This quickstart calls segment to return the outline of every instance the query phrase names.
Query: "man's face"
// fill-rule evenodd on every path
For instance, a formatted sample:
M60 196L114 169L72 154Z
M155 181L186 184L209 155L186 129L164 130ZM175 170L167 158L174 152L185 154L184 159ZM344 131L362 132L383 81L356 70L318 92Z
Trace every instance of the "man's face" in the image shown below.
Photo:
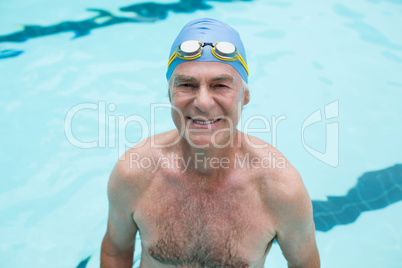
M226 145L230 141L231 135L235 130L240 117L242 107L248 103L249 99L249 94L248 89L244 89L241 77L233 67L227 64L218 62L204 62L190 61L179 64L175 69L171 77L169 97L171 102L177 109L172 109L172 114L173 120L177 128L192 146L201 148Z

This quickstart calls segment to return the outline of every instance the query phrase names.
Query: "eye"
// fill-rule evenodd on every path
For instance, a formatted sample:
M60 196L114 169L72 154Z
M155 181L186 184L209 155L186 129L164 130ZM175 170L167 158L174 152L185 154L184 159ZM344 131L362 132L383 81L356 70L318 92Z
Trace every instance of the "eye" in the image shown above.
M181 83L183 84L179 84L178 86L184 88L192 88L195 86L193 84L189 83Z
M221 89L230 88L225 84L217 84L216 83L215 88Z

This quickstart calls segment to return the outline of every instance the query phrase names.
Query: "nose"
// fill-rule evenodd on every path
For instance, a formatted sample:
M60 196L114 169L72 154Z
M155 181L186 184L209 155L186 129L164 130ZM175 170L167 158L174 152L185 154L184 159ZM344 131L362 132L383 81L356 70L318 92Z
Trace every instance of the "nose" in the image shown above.
M194 102L195 107L200 111L205 113L209 111L213 106L214 105L214 101L212 93L206 87L202 86L203 87L200 87L198 91L195 99Z

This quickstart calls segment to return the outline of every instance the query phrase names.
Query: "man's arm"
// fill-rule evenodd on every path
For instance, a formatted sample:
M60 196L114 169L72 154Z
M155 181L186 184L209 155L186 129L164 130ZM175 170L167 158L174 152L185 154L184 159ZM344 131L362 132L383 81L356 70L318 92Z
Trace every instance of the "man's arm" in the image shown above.
M313 218L312 203L298 172L295 170L291 172L294 177L292 180L292 186L287 188L287 191L285 195L287 200L283 200L283 204L281 207L279 228L277 231L276 239L288 263L288 267L302 267L311 268L320 267L320 261L315 239L315 228Z
M118 163L111 174L108 185L109 211L107 231L102 242L101 253L101 268L117 268L132 267L135 241L135 236L137 231L137 227L133 219L130 205L132 205L133 197L132 186L127 177L128 171L124 172L124 168L121 163Z

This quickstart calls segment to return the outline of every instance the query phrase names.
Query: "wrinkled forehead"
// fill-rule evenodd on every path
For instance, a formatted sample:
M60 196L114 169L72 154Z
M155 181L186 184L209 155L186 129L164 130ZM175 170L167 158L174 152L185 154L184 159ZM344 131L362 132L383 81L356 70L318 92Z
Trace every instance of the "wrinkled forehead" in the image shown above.
M230 82L234 84L242 84L242 78L239 74L234 67L228 64L219 62L205 62L191 61L187 61L178 65L173 72L170 78L169 82L175 83L177 81L182 81L186 80L190 81L225 81Z

